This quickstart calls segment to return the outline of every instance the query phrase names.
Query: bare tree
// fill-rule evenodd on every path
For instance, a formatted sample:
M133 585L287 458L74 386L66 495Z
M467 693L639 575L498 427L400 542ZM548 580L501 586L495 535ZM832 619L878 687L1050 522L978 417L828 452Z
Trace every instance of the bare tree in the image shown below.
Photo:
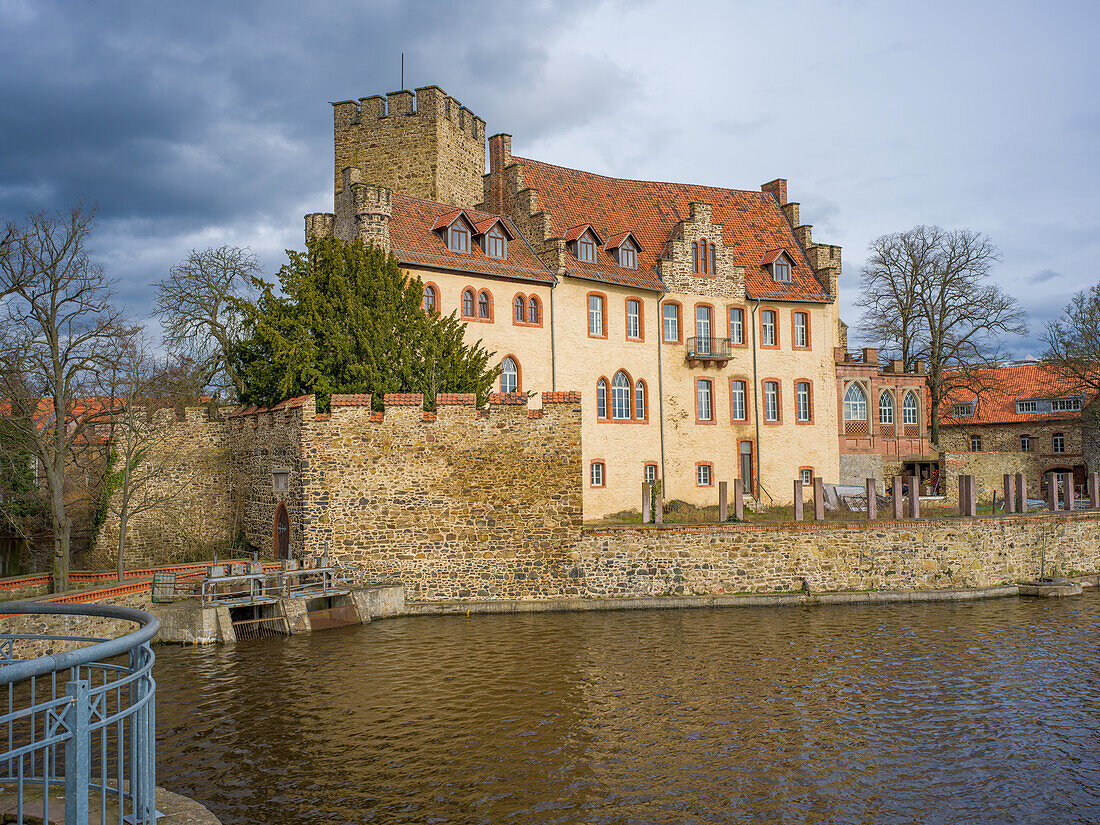
M112 400L111 437L111 459L104 485L104 497L107 509L118 518L118 533L116 565L119 582L124 579L127 532L131 518L166 507L179 500L184 487L175 477L172 466L162 448L163 434L157 426L156 410L171 409L173 398L167 361L160 361L153 353L143 330L139 329L120 341L119 352L109 368L102 373L104 383L102 395Z
M989 379L981 373L1003 358L1000 337L1025 333L1027 328L1019 302L990 281L990 269L1000 254L987 236L967 229L945 230L938 227L919 226L908 231L881 237L871 244L871 256L863 271L861 287L864 295L857 304L865 310L861 333L888 351L898 353L909 371L922 361L927 367L933 442L938 442L941 402L962 388L981 397Z
M184 261L171 269L169 277L157 284L157 311L164 328L164 341L169 350L189 363L212 394L221 399L236 398L243 389L243 380L232 363L231 352L240 338L242 317L233 300L248 296L253 288L253 279L261 274L258 260L250 250L228 245L216 249L192 250Z
M1074 295L1061 317L1049 323L1045 331L1046 348L1045 361L1052 371L1063 379L1070 391L1095 398L1100 392L1100 283ZM1084 455L1090 470L1095 471L1100 453L1100 404L1093 401L1085 406L1082 412ZM1064 385L1059 394L1067 392Z
M67 474L79 453L98 441L97 427L102 421L102 408L94 396L98 370L107 363L121 328L121 314L111 305L111 284L100 267L91 261L87 247L95 211L78 205L67 214L34 213L28 216L21 228L8 224L11 246L0 262L0 350L0 393L8 407L9 443L0 447L25 451L36 458L47 491L54 544L52 567L55 589L67 590L73 525L66 502Z

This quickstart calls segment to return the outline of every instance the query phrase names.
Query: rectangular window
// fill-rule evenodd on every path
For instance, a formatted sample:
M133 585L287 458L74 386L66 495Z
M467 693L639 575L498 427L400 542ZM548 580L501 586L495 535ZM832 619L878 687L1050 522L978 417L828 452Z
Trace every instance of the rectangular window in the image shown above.
M655 482L657 477L657 465L652 463L645 465L643 477L644 481L651 484Z
M594 263L596 260L596 245L590 234L586 233L578 240L578 259L583 262Z
M1038 402L1034 400L1017 401L1017 413L1021 414L1026 413L1034 413L1038 411Z
M776 329L776 312L772 310L763 310L761 314L761 332L762 346L777 346Z
M1020 435L1020 450L1028 453L1031 449L1031 437L1028 435Z
M605 468L603 462L594 462L591 463L590 471L592 487L603 487L605 484Z
M746 382L741 380L736 380L731 382L731 418L735 421L743 421L747 420L746 390Z
M729 313L729 334L732 344L736 345L740 345L744 343L744 310L741 308L730 308Z
M974 406L973 402L964 402L962 403L954 403L952 406L952 416L957 417L966 417L974 415Z
M779 382L771 381L764 382L764 396L765 420L769 422L779 422Z
M277 471L273 471L273 487L276 492L287 492L289 489L289 471L275 470Z
M810 384L807 382L796 382L797 420L803 422L807 422L811 420L812 413L811 406L811 397Z
M712 313L711 307L704 305L696 305L695 332L696 337L695 348L695 353L701 355L710 355L712 351L711 329Z
M1057 398L1051 400L1051 412L1058 412L1076 411L1081 409L1081 398Z
M813 468L802 468L800 471L800 479L803 485L811 488L813 484Z
M469 253L469 231L460 218L450 227L449 234L449 247L453 252Z
M808 339L808 317L807 313L797 311L794 315L794 346L800 348L806 348L809 346Z
M641 311L639 300L631 299L626 302L627 325L627 337L633 339L641 339L640 315Z
M713 420L712 396L712 381L708 379L698 379L696 384L697 404L697 420L703 422L709 422Z
M788 262L782 259L778 259L773 263L774 279L776 282L787 283L791 282L791 275L790 266Z
M1065 451L1065 443L1063 434L1058 433L1052 436L1052 451L1056 454L1063 454Z
M663 305L663 333L665 342L675 343L679 341L680 335L679 331L680 311L679 305L667 303Z
M712 467L708 464L699 464L697 467L697 486L711 486L712 482Z
M969 437L970 445L970 450L973 452L977 452L982 450L982 439L980 435L972 435Z
M629 242L625 242L619 249L619 261L620 267L630 269L636 269L636 251Z
M506 242L504 234L496 225L489 232L487 238L487 246L486 251L488 256L500 259L507 259Z
M604 322L604 301L603 296L592 294L588 298L588 332L589 336L598 337L606 337Z

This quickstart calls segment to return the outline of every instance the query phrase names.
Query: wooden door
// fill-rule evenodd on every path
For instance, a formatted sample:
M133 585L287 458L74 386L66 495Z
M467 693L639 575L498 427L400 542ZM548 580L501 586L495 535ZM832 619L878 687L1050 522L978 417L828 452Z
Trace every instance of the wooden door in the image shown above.
M285 504L280 501L276 513L274 543L274 556L276 560L290 559L290 531L289 516Z

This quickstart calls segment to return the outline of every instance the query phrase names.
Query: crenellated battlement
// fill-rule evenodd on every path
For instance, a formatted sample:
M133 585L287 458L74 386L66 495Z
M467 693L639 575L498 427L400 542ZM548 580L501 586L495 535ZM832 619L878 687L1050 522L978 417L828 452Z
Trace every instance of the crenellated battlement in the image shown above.
M360 167L363 172L362 181L390 189L399 193L471 208L482 200L482 175L485 170L485 121L437 86L425 86L412 91L404 90L333 103L334 131L334 191L337 196L336 216L340 220L339 195L342 189L341 173L345 167Z

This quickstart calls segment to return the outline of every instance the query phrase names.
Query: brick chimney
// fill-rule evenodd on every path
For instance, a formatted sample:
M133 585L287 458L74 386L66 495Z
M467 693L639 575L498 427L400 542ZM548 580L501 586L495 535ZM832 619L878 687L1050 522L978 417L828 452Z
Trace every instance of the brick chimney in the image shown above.
M787 195L787 180L780 178L761 185L761 191L765 193L770 193L776 198L780 206L788 204Z

